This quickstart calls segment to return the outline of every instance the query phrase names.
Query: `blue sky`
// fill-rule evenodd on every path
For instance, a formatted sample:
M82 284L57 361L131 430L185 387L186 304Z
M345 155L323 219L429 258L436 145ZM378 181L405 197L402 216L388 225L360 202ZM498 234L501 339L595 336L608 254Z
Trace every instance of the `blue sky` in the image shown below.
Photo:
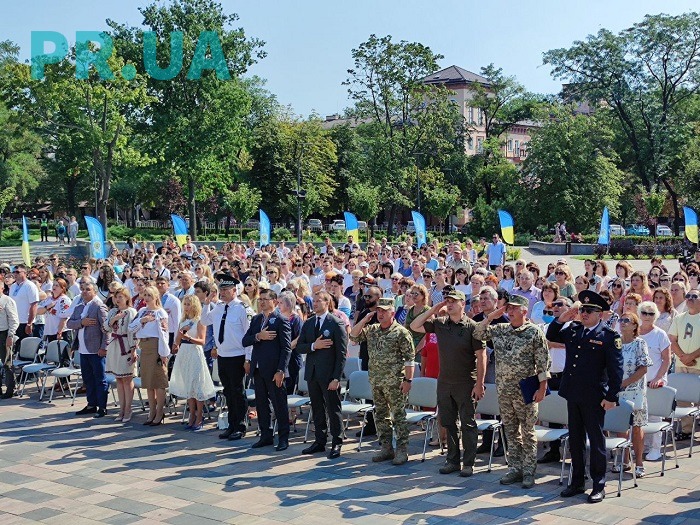
M267 87L282 103L291 105L297 114L307 115L314 111L322 116L339 112L349 105L346 88L342 86L348 68L352 67L351 50L373 33L382 36L389 34L396 40L418 41L445 56L440 66L458 65L477 73L482 66L492 62L514 76L532 92L555 93L560 87L542 64L542 53L550 49L569 46L573 41L604 28L618 31L642 20L645 14L667 13L678 14L699 8L698 0L524 0L519 1L493 0L489 2L470 0L353 0L349 1L317 0L249 0L245 2L222 0L225 11L240 14L239 24L250 35L266 41L267 58L251 68L250 73L267 79ZM103 30L106 17L138 26L142 20L137 8L151 3L139 0L6 0L2 4L3 14L0 24L0 39L9 39L21 45L23 59L29 57L31 31L42 30L60 31L73 43L76 30Z

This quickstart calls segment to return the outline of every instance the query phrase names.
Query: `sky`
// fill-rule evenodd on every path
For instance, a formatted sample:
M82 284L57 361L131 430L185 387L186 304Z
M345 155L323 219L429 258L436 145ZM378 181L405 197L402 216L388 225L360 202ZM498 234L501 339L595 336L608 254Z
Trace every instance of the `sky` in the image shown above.
M549 68L542 64L542 52L569 45L604 28L617 32L641 21L646 14L678 14L700 9L700 1L694 0L492 0L488 2L471 0L345 0L250 0L246 1L220 0L226 12L240 15L238 24L250 36L265 41L266 58L250 68L249 73L267 80L267 89L299 115L307 116L313 113L323 116L341 112L350 105L343 82L353 64L351 52L372 34L379 36L391 35L394 41L420 42L445 57L440 62L441 67L456 65L477 73L482 66L492 63L514 77L530 91L540 93L557 93L561 83L551 78ZM73 44L76 31L98 31L106 29L107 18L138 27L143 21L138 9L152 2L136 0L1 0L2 16L0 20L0 40L8 39L20 45L22 59L29 59L31 31L59 31Z

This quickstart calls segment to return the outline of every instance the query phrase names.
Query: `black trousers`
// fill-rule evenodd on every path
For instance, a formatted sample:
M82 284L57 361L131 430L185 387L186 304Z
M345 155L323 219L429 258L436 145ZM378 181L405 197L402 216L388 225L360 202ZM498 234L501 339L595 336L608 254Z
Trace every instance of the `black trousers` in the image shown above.
M259 425L261 432L261 438L264 440L272 440L273 436L273 427L271 419L271 405L274 410L277 421L279 438L280 442L288 440L290 429L288 415L287 396L286 385L283 383L281 387L277 387L273 379L265 376L260 373L260 369L254 370L254 377L255 399Z
M171 377L176 358L176 354L171 354L168 360L167 368L168 378L169 380ZM172 350L175 338L175 333L169 331L168 342L169 346Z
M447 432L447 451L446 462L459 465L461 459L463 466L474 466L478 437L478 432L475 420L475 411L476 405L471 396L474 383L454 384L442 384L438 381L437 399L440 422ZM463 454L460 459L460 451L459 432L457 426L457 418L459 418L461 427L461 439Z
M605 485L605 475L607 464L607 459L603 429L605 411L599 404L571 402L570 400L567 404L568 411L569 445L571 451L572 471L571 487L583 487L585 483L585 471L586 461L585 456L587 435L590 443L590 475L593 482L593 491L601 490Z
M4 381L8 393L13 395L15 387L15 381L12 364L13 360L13 355L12 348L6 348L5 343L9 332L5 330L0 332L0 365L3 369ZM2 386L0 382L0 391Z
M328 385L331 381L323 381L311 380L308 383L315 429L315 442L324 445L327 443L328 420L332 437L332 444L338 444L342 443L343 423L341 411L341 405L340 388L334 391L328 390Z
M224 389L224 394L228 408L228 415L229 427L241 432L245 433L247 429L245 420L247 409L247 402L244 385L245 373L244 364L246 356L224 357L219 356L218 359L220 381Z

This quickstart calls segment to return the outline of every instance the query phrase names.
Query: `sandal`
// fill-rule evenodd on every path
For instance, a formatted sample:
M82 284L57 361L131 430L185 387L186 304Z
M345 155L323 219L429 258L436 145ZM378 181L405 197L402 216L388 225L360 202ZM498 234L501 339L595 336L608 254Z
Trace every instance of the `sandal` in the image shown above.
M611 469L612 474L613 473L620 473L621 469L620 465L619 464L615 464ZM623 470L626 472L631 471L632 467L631 464L627 463L629 464L625 464Z
M637 478L641 478L645 476L645 470L643 466L639 466L635 467L635 475Z

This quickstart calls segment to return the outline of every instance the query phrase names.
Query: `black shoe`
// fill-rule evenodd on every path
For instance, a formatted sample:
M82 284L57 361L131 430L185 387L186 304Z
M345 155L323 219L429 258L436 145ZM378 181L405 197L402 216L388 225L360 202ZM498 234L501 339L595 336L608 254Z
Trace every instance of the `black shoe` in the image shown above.
M7 391L0 396L1 399L11 399L14 395L14 393L10 391Z
M240 431L234 431L226 438L230 441L233 441L242 439L245 435L245 433Z
M93 418L100 418L105 417L106 413L106 409L102 408L99 408L94 415Z
M677 431L675 438L676 441L685 441L690 439L691 435L690 433L678 432Z
M219 439L228 439L229 436L234 432L234 428L232 427L228 427L228 428L223 431L223 432L219 434Z
M302 454L304 454L308 455L318 453L325 452L325 444L321 444L316 442L313 443L308 447L302 450Z
M581 486L582 487L576 487L570 484L567 488L560 492L560 496L566 498L575 496L581 494L585 493L585 487Z
M333 444L328 454L328 459L335 459L339 457L340 457L342 444Z
M482 444L477 447L476 452L477 454L490 453L491 449L491 447L490 443L482 442Z
M356 433L356 437L360 437L362 435L363 437L372 436L376 436L377 434L376 426L374 425L369 425L365 426L364 431L359 431Z
M446 462L441 468L440 466L439 473L442 474L449 474L460 471L460 465L458 464L453 463L449 462Z
M504 448L500 442L499 443L496 449L494 450L493 457L503 457L505 454Z
M283 451L288 449L289 445L288 441L284 440L285 441L280 441L276 447L275 448L276 451Z
M588 503L597 503L602 502L605 497L605 491L606 490L602 489L596 491L595 488L588 497L587 499Z
M542 464L560 462L561 458L558 448L556 450L554 449L549 450L543 457L537 460L537 464Z
M251 446L252 449L263 448L261 447L271 446L274 444L272 439L269 440L265 439L260 439L260 440L256 442L252 445Z
M75 413L75 415L81 415L96 414L97 412L97 407L86 406L81 410Z

